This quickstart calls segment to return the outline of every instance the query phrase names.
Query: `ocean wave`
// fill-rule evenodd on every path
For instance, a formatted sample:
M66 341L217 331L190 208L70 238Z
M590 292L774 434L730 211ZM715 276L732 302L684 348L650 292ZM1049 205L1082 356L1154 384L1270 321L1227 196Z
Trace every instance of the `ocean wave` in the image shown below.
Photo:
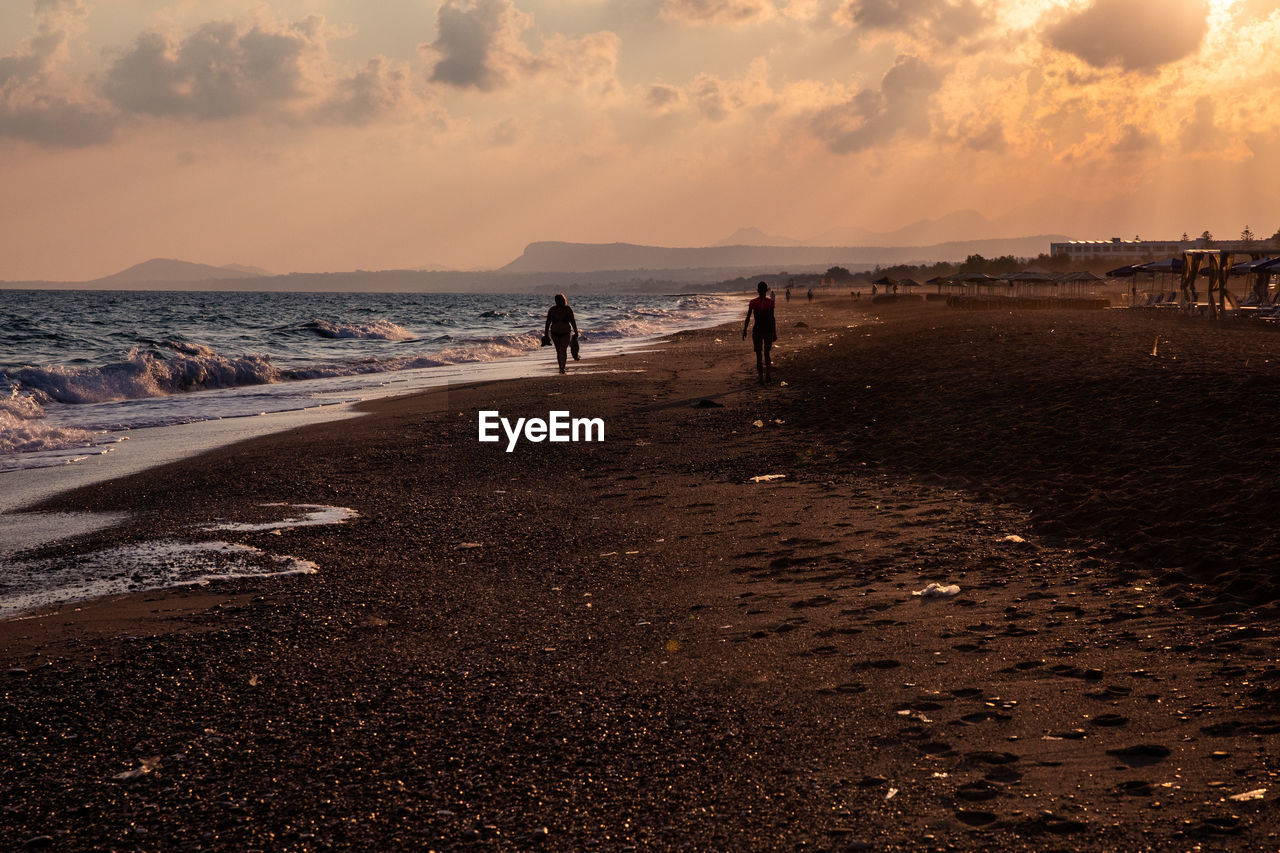
M5 396L0 396L0 454L28 453L91 446L95 443L94 434L82 429L52 425L44 420L45 414L44 408L34 396L15 386L10 388Z
M408 341L416 339L415 335L404 328L388 320L380 319L365 323L348 324L334 323L321 319L316 319L302 325L301 328L321 337L329 339L343 339Z
M100 366L77 367L57 365L0 370L0 378L22 385L41 403L49 401L80 404L163 396L180 392L278 382L282 374L263 356L251 355L229 358L201 345L180 341L165 341L163 350L143 351L136 347L130 350L125 360Z
M214 327L218 349L176 333L148 330L143 320L125 316L106 333L87 333L82 326L69 333L71 341L98 334L98 350L70 346L35 352L58 362L41 366L16 362L0 368L0 456L0 471L22 453L31 461L48 457L59 464L121 438L109 433L144 426L241 416L316 404L310 385L288 390L287 383L297 380L323 380L481 362L539 354L543 308L531 305L490 307L479 303L471 316L482 315L488 324L457 320L461 313L414 321L424 328L435 325L438 331L419 338L384 318L343 324L319 319L282 326L260 326L264 339L248 334L225 334L235 323L217 321L215 314L201 315L200 322L171 325L184 330ZM719 296L687 296L648 301L626 297L596 302L579 313L583 341L592 344L653 337L718 320L737 301ZM283 388L151 404L124 402L181 396L194 391L280 384ZM343 339L362 339L414 343L389 347L356 347L357 359ZM224 355L256 345L273 354ZM364 382L341 383L342 394L357 395ZM97 316L76 322L93 324Z

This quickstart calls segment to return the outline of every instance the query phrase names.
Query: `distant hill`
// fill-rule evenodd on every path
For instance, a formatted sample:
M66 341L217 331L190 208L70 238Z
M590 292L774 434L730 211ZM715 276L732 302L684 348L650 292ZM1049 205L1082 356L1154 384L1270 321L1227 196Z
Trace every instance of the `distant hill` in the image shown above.
M254 278L271 274L249 267L233 266L216 266L171 259L156 258L140 263L114 274L93 280L87 283L99 286L144 284L164 282L175 283L248 278Z
M755 227L739 228L729 237L711 244L716 246L801 246L806 244L802 241L790 238L767 234Z
M804 240L767 234L756 227L741 228L725 239L715 242L713 246L747 245L754 246L800 246L821 247L844 246L870 246L883 247L926 246L949 242L997 239L1002 235L1026 229L1026 223L1017 219L994 222L975 210L966 209L952 212L934 219L922 219L892 231L877 231L861 227L836 227Z
M261 267L237 264L222 265L219 269L241 272L254 276L265 277L273 276L274 273Z
M604 270L619 271L668 270L710 268L759 268L788 269L817 265L885 265L962 260L969 255L1034 257L1048 251L1050 242L1068 239L1061 235L1046 234L1020 238L956 241L919 246L760 246L746 245L691 248L658 247L623 243L589 244L558 242L536 242L527 246L522 255L496 272L505 274L594 272Z
M950 213L935 219L922 219L890 232L878 232L860 228L840 228L827 231L810 241L809 245L865 245L888 246L922 246L950 242L997 239L997 235L1009 232L976 211L967 209Z

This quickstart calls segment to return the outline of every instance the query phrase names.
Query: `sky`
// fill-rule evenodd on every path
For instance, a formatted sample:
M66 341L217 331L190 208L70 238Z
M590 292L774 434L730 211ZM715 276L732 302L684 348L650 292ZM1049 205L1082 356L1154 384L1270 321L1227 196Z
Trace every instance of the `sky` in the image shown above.
M0 0L0 279L88 280L153 257L257 265L276 272L426 267L495 268L536 240L706 246L745 226L805 241L827 234L855 238L963 210L976 210L992 223L987 236L1062 233L1076 239L1175 238L1184 232L1234 238L1246 225L1263 237L1279 230L1280 124L1280 3L1275 0L438 0L33 0Z

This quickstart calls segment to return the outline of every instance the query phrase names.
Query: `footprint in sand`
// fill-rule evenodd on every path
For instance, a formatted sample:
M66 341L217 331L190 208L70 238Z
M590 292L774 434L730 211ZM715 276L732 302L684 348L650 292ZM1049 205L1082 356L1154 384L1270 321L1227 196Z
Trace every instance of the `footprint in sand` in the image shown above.
M1171 754L1169 748L1158 744L1138 744L1122 748L1107 750L1107 754L1117 758L1124 763L1130 766L1143 766L1161 762Z
M965 783L957 789L955 795L957 799L973 802L982 802L996 798L999 794L999 788L987 781Z
M1149 797L1154 796L1154 791L1149 782L1142 780L1128 780L1117 785L1114 789L1116 793L1123 795Z
M1120 727L1128 724L1129 718L1119 714L1111 713L1106 713L1093 718L1090 722L1093 726L1108 727Z
M994 813L982 811L957 810L955 814L957 819L961 822L969 826L979 827L988 826L996 822L998 818Z
M1010 765L1000 765L992 768L984 777L987 781L1003 784L1014 784L1021 781L1023 777L1023 773Z

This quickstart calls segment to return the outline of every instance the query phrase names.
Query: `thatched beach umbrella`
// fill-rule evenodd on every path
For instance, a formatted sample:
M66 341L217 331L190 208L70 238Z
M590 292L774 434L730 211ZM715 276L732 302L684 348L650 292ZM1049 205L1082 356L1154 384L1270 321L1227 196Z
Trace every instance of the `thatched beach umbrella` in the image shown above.
M986 273L974 272L969 272L952 276L952 281L961 283L967 286L966 290L971 289L974 295L980 295L984 288L992 289L997 285L1004 284L999 279Z
M1051 292L1055 282L1054 276L1035 270L1025 270L1009 274L1005 278L1016 287L1020 286L1023 291L1037 292L1047 290Z
M1098 283L1105 281L1104 277L1098 275L1090 271L1077 271L1064 275L1058 279L1060 287L1065 286L1073 296L1086 296L1091 288Z

